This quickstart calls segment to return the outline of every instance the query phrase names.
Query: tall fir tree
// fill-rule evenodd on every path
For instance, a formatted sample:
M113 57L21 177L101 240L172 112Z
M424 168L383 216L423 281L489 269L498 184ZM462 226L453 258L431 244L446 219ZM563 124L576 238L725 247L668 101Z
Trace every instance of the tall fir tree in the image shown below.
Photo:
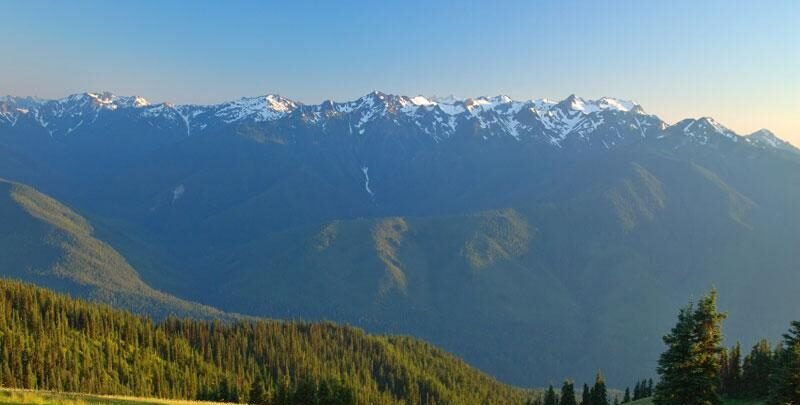
M629 387L626 387L623 398L623 401L621 402L626 403L631 402L631 392Z
M585 382L582 389L582 397L581 404L584 405L591 405L592 403L592 398L591 400L592 395L591 390Z
M696 307L691 303L679 312L678 321L671 331L664 339L667 349L660 358L657 370L662 379L655 388L654 401L655 405L718 405L722 403L719 395L720 375L719 354L721 350L720 344L722 338L720 325L725 316L717 311L717 291L713 291L698 302Z
M746 398L767 398L769 391L769 381L773 366L773 355L769 341L764 339L752 347L750 354L745 357L743 364L742 377L742 396Z
M555 393L554 386L550 385L545 395L544 400L544 405L559 405L559 403L556 392Z
M800 321L795 321L791 323L790 331L782 337L784 337L783 346L777 352L775 362L775 368L771 380L768 404L773 405L783 405L787 404L796 405L800 404Z
M728 371L725 394L733 398L739 398L742 393L742 375L741 352L741 347L738 341L735 346L731 348L728 362Z
M265 383L263 379L259 377L252 385L249 395L248 403L256 405L267 405L267 392Z
M722 403L718 390L720 366L718 360L722 340L721 323L725 318L725 314L719 312L717 308L717 292L713 289L710 294L700 300L693 316L694 318L695 333L697 344L693 359L696 364L696 373L693 380L695 391L695 401L702 405L717 405Z
M692 367L691 360L694 350L694 321L693 317L694 307L692 303L679 311L677 323L663 339L668 348L661 356L658 363L657 371L661 378L656 388L654 400L655 405L682 405L682 399L691 398L692 393L691 389ZM640 399L640 387L638 383L634 398Z
M610 405L608 399L607 388L603 377L601 372L597 372L595 383L591 391L591 405Z
M560 405L578 405L577 400L575 394L574 385L572 381L566 380L563 384L561 390L560 401Z
M719 355L720 369L720 393L726 394L728 390L728 386L730 378L730 364L729 366L730 356L728 351L726 348L722 348Z

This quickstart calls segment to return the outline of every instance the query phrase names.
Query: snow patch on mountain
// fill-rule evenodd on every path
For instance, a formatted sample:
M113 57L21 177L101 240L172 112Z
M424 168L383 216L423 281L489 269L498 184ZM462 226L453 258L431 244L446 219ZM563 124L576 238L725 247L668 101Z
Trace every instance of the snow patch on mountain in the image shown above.
M370 196L374 198L374 194L370 187L369 168L366 166L362 166L361 170L364 176L364 184L365 190Z

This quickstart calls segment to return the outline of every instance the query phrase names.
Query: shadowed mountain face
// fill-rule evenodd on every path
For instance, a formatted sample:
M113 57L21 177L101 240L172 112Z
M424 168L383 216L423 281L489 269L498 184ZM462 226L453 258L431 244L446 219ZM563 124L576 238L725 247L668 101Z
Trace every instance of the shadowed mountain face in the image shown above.
M0 176L31 184L78 209L95 225L94 235L121 253L120 258L149 284L163 291L230 311L281 318L330 319L380 331L412 334L432 341L507 382L538 386L568 376L586 381L600 366L612 384L624 384L650 372L676 307L714 286L720 291L722 307L731 313L726 328L728 337L748 342L763 335L778 336L800 302L800 258L794 247L800 242L800 153L767 131L740 137L708 117L669 125L632 103L614 99L516 102L504 97L441 101L375 93L352 102L305 106L275 95L209 106L149 105L142 99L90 93L53 101L12 98L0 99Z
M0 265L4 276L30 281L53 288L68 291L104 302L161 317L170 314L203 318L229 317L212 308L184 301L152 289L141 280L136 272L122 256L109 245L95 237L93 228L85 219L57 201L27 186L0 179L0 245L4 254L0 257Z

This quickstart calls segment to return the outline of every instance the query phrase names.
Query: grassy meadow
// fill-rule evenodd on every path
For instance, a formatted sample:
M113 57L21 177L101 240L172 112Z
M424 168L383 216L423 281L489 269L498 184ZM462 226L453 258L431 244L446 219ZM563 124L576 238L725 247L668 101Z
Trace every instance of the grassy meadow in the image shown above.
M23 404L46 405L161 405L220 404L220 403L210 402L149 398L97 395L74 393L66 393L45 391L25 390L8 389L2 388L0 391L0 405L14 405Z

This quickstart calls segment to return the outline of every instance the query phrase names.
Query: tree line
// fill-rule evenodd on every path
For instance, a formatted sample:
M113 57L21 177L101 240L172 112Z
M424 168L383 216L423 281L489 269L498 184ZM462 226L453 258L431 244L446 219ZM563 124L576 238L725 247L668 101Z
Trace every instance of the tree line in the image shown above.
M590 387L585 383L582 388L579 403L574 384L571 380L566 380L561 387L560 392L556 392L555 388L551 384L543 394L540 394L530 399L525 403L528 405L610 405L609 399L608 390L604 379L602 373L598 372L595 379L594 385Z
M630 387L626 387L621 403L623 404L645 398L652 397L654 390L654 383L652 379L643 379L642 381L637 381L634 387L633 391L631 391Z

